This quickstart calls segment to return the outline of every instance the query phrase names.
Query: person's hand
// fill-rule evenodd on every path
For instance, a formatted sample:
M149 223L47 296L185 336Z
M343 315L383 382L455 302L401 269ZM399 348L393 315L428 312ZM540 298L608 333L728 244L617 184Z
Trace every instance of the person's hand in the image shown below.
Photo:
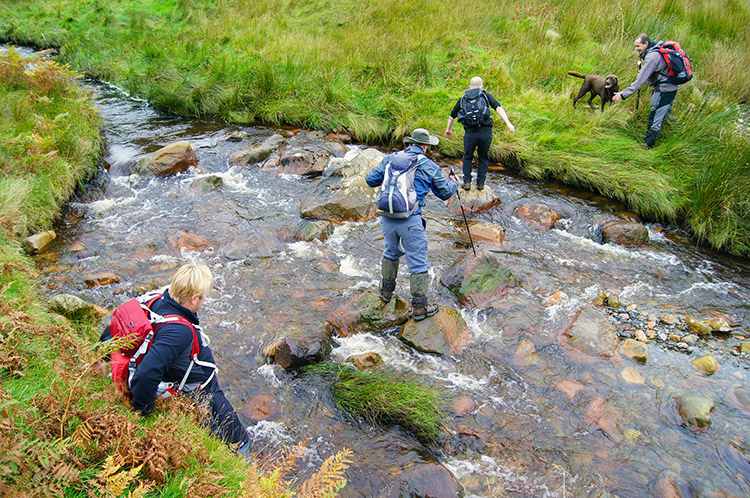
M445 136L449 138L453 136L453 133L451 129L446 129L445 134Z
M515 132L515 126L511 124L508 124L508 129L511 134L514 134Z
M615 102L620 102L623 100L619 92L617 93L615 93L612 99L614 103Z

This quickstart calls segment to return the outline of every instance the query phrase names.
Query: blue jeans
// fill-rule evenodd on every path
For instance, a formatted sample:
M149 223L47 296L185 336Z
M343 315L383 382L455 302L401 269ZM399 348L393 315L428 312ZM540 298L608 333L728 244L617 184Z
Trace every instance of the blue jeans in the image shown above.
M428 254L428 242L421 214L415 214L406 219L393 219L381 216L381 229L384 237L385 245L383 256L387 259L395 261L399 260L401 256L405 255L408 268L410 274L426 273L429 269Z

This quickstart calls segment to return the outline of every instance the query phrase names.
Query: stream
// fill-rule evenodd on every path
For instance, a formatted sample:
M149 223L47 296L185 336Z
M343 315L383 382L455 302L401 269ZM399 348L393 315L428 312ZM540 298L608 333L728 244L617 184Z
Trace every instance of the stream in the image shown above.
M283 129L232 126L216 119L189 119L163 115L114 86L89 82L104 123L106 167L72 199L54 228L58 236L46 253L36 256L44 294L70 293L111 310L142 290L167 284L177 266L189 262L207 263L215 276L215 287L199 314L220 368L219 381L249 430L256 451L307 441L307 464L314 466L345 446L354 451L342 497L383 497L393 476L417 463L437 462L452 472L468 497L555 497L616 495L620 497L667 496L675 489L684 497L750 496L750 406L747 399L750 359L731 350L750 329L750 262L699 246L678 227L647 223L651 242L638 248L626 248L597 241L598 220L627 211L626 207L596 195L553 183L528 181L509 171L491 170L486 183L503 200L501 205L473 216L506 229L506 242L498 253L506 266L524 282L521 290L488 311L465 310L438 278L469 249L458 237L464 222L432 195L425 206L432 278L430 297L459 311L471 330L472 339L462 354L451 357L421 353L403 344L394 334L362 334L336 339L331 358L339 362L354 354L376 351L390 368L417 373L445 393L449 401L450 445L427 449L397 427L377 427L346 419L332 403L330 389L316 378L268 364L262 348L290 331L321 329L328 314L356 292L378 285L383 242L378 219L338 224L326 242L293 242L287 236L301 221L298 204L319 179L278 174L272 169L230 166L227 159ZM714 335L683 351L650 341L648 361L642 365L622 355L574 362L557 340L577 312L602 292L619 294L622 304L634 305L644 314L692 315L703 319L721 313L738 323L731 334ZM201 168L165 177L128 175L134 163L148 153L178 140L190 140ZM702 394L715 402L711 426L697 433L682 426L674 398L688 394ZM513 215L517 206L543 203L558 212L565 220L546 232ZM169 240L183 231L202 237L212 245L207 251L177 251ZM690 360L711 352L721 366L711 377L696 371ZM111 272L121 277L117 283L89 288L84 277L96 272ZM534 361L518 361L519 345L529 341L535 346ZM408 275L403 264L396 291L408 296ZM621 374L626 367L639 373L642 383L625 382ZM200 179L210 176L222 179L218 188L202 189ZM544 298L562 290L568 298L550 305ZM226 140L238 130L247 134L241 143ZM458 414L454 406L459 401L470 408ZM234 257L236 247L247 247L242 258ZM257 404L263 404L263 420L257 419ZM559 386L579 386L573 395ZM602 419L612 428L602 431Z

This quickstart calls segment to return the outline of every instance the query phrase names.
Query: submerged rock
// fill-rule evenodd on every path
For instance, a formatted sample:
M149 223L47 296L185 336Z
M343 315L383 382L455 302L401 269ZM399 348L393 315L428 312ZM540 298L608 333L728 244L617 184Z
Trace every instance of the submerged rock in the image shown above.
M628 247L633 247L643 245L649 241L648 229L643 224L624 221L613 221L602 226L602 234L604 242L609 242Z
M714 410L714 404L713 400L705 396L697 395L688 395L676 398L676 401L679 413L682 418L683 424L692 429L699 429L707 427L711 424L711 415Z
M549 230L561 217L557 212L545 205L541 204L520 205L514 212L515 216L527 220L534 226L542 230Z
M503 267L502 263L494 253L484 250L478 252L476 257L470 252L453 264L441 277L440 281L454 293L462 304L473 309L483 309L492 306L493 302L517 291L520 284L511 271Z
M232 165L247 165L263 161L286 144L284 137L279 134L274 134L264 140L261 144L244 151L244 152L231 156L228 162Z
M637 340L631 339L626 339L622 344L619 351L624 355L641 363L646 363L648 359L648 349L647 345Z
M300 241L305 241L310 242L316 240L323 242L333 233L334 229L333 223L327 220L319 220L313 221L303 220L297 226L294 233L294 239Z
M410 320L405 324L398 336L402 341L420 351L445 355L460 354L466 346L470 340L471 336L468 326L461 316L453 309L441 307L437 314L420 321Z
M361 332L380 332L403 324L410 318L410 306L396 293L389 303L385 303L380 297L378 288L374 288L356 295L346 304L330 313L326 319L326 330L330 333L335 333L345 338Z
M184 171L198 162L196 154L188 141L182 141L170 144L150 154L139 161L132 172L135 174L143 174L166 175Z
M320 175L325 169L328 164L330 153L325 149L321 147L305 146L295 146L291 147L286 147L281 153L279 163L279 173L287 174L306 175Z
M568 338L568 344L586 355L594 357L599 356L610 357L614 356L618 343L618 338L613 326L609 321L606 315L597 308L588 307L581 310L576 316L564 333Z
M381 366L385 363L382 358L378 353L372 352L365 353L351 356L346 359L346 362L352 364L356 368L361 371Z
M711 375L715 373L719 369L719 365L715 359L711 354L708 354L703 356L692 361L692 365L699 371L707 375Z
M433 462L421 462L403 468L400 472L390 477L388 486L379 494L380 498L401 498L405 497L416 498L462 498L464 495L462 486L451 472L443 465Z

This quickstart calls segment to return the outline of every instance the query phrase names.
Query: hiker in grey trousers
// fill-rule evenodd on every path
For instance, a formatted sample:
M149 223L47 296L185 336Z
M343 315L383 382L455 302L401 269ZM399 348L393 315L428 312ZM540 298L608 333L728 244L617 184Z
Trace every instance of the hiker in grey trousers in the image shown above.
M653 148L665 118L669 114L677 92L677 85L667 82L668 68L667 63L659 52L659 47L664 43L661 41L654 43L646 33L638 36L634 43L635 49L643 60L642 66L635 81L629 87L613 96L613 102L619 102L632 96L645 82L654 89L650 104L651 110L648 122L648 129L644 141L648 148Z

